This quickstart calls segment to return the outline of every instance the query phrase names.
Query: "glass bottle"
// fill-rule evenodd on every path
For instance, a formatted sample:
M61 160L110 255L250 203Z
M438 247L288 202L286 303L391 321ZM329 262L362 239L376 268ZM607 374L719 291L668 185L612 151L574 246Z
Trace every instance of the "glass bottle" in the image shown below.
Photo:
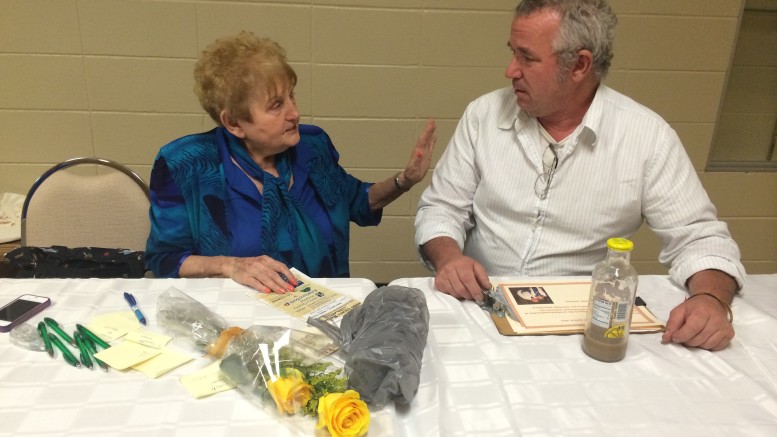
M611 238L607 241L608 251L606 259L595 266L592 276L592 281L582 347L585 353L595 359L606 362L615 362L623 359L626 352L634 302L638 283L638 274L630 262L630 255L634 245L630 240L622 238Z

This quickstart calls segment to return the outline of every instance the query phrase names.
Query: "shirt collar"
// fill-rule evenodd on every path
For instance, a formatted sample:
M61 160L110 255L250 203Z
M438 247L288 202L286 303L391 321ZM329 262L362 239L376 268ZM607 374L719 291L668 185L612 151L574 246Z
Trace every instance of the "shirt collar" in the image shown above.
M606 97L609 92L609 88L602 84L600 84L596 92L593 100L581 123L582 128L577 135L576 143L587 145L593 148L597 145L598 135L602 128L602 121Z
M497 121L497 125L499 129L508 130L514 129L519 130L523 127L517 123L517 118L524 112L519 110L511 87L506 89L505 97L501 102L501 108L497 113L499 118Z
M594 98L579 127L578 126L576 137L571 143L587 145L593 148L597 145L598 133L601 128L601 123L604 105L609 88L602 84L600 84L595 94ZM512 129L519 131L528 127L536 123L536 119L530 116L524 111L520 110L516 103L514 98L504 100L502 111L499 111L500 117L498 121L497 126L501 129L507 130Z

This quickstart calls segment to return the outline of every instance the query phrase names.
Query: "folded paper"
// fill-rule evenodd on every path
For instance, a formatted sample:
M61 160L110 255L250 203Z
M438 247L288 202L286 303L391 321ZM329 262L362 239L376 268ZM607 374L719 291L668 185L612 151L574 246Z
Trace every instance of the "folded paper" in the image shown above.
M113 368L120 370L124 370L150 359L160 354L161 350L145 346L129 341L123 341L123 342L101 351L93 356L103 361Z
M163 349L160 354L154 357L133 366L131 367L140 372L153 379L158 377L182 365L187 363L193 359L191 356L169 349Z
M164 348L173 338L162 334L158 334L144 329L137 329L126 333L125 340L140 344L146 346L158 349Z
M217 361L197 372L180 377L180 382L193 397L197 399L235 388L235 385L220 371L220 361Z
M122 311L120 312L110 313L96 316L92 319L87 328L105 341L110 342L125 335L130 331L134 331L141 327L140 324L132 311Z

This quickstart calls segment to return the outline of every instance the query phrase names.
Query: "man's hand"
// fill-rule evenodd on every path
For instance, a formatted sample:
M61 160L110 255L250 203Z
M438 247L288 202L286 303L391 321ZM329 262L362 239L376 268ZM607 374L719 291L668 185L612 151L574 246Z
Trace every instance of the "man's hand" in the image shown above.
M728 320L728 312L713 296L701 295L691 299L687 300L672 310L664 333L661 341L665 343L671 342L678 343L691 347L697 347L713 351L722 350L728 345L735 335L732 324Z
M435 286L440 291L460 299L474 300L480 302L484 300L483 290L490 289L491 285L487 274L484 267L474 259L461 255L452 259L438 269L435 278Z
M421 248L426 257L430 260L436 271L435 286L439 291L460 299L474 300L479 302L484 299L483 290L490 289L491 285L485 268L477 261L464 255L454 240L448 237L437 237L424 244Z
M692 296L671 311L667 326L662 338L662 342L667 343L672 342L694 347L715 351L724 349L731 341L735 334L732 324L729 320L729 307L738 285L732 277L720 270L705 270L696 273L688 280L687 285Z

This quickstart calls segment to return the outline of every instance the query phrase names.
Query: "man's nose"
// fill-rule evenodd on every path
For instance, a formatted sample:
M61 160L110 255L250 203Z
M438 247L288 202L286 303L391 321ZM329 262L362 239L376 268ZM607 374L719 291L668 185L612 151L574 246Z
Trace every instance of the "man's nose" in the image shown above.
M505 71L505 77L511 79L516 79L522 77L522 71L520 66L514 56L509 63Z

